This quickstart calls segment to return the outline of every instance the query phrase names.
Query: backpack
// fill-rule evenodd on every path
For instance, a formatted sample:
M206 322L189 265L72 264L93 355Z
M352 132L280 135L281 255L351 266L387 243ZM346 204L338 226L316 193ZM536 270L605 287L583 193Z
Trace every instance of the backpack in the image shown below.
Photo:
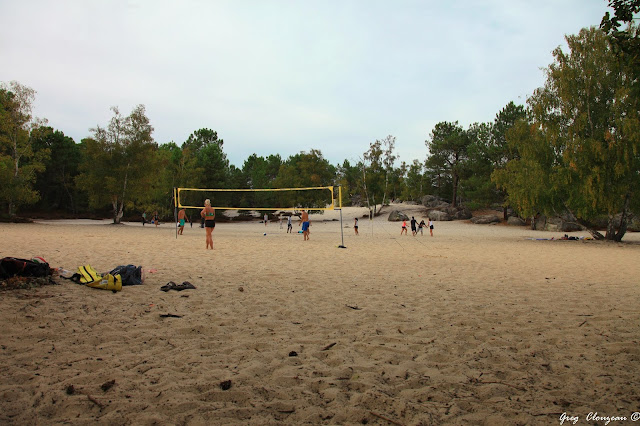
M6 257L0 260L0 279L5 279L17 276L24 277L44 277L51 276L52 274L49 264L38 259L38 261L16 258L10 257Z
M94 288L116 291L122 291L122 280L120 275L114 275L107 273L100 279L96 281L86 284L86 286Z
M117 291L122 291L122 280L119 274L115 275L108 273L102 276L90 265L85 265L78 268L78 272L74 274L70 279L79 284L83 284L89 287Z
M101 280L101 275L90 265L79 266L77 273L71 279L76 282L82 284L87 284L95 282Z
M118 266L109 272L110 274L114 275L120 275L122 279L122 285L141 285L143 281L142 276L142 266L137 266L129 264L125 266Z

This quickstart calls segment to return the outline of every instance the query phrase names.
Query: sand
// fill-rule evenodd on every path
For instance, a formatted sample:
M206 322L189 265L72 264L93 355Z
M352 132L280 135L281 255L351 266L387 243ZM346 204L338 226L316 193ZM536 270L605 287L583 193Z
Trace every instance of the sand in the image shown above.
M534 232L526 228L456 222L435 222L434 236L400 236L400 223L386 222L386 215L373 221L360 219L360 237L353 236L353 219L365 210L344 209L344 249L335 213L313 218L311 240L303 243L301 234L288 234L275 223L221 223L214 231L215 250L206 252L204 230L188 226L177 240L172 223L157 227L132 223L117 226L95 221L56 221L27 224L0 224L1 255L20 257L44 256L52 266L73 269L88 262L101 272L129 262L151 270L142 286L125 287L120 293L88 288L59 279L59 285L0 293L0 424L251 424L559 424L560 415L577 416L584 425L590 412L603 416L629 416L640 407L640 386L637 381L640 331L640 234L627 234L625 244L590 241L542 241L529 239L559 237L560 233ZM169 281L190 281L198 289L164 292L159 288Z

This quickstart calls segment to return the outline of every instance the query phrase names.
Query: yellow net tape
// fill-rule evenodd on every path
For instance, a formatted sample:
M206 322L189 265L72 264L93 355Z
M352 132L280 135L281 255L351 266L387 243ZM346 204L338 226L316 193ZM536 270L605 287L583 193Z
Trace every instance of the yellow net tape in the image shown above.
M305 209L314 210L332 210L336 209L334 195L334 186L326 186L322 187L287 188L259 189L214 189L192 188L176 188L174 197L176 208L184 208L201 209L205 206L198 206L182 205L180 201L180 195L181 191L217 192L267 192L290 191L313 190L317 190L328 189L331 193L331 205L323 208L317 207L240 207L216 206L212 205L212 207L216 209L235 210L263 210L292 211ZM339 199L339 208L341 208L341 196Z

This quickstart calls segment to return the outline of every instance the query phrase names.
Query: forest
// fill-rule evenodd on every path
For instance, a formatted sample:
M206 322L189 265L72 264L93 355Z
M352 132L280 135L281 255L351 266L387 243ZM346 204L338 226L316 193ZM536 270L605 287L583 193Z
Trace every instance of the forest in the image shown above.
M398 161L395 136L389 134L362 147L357 163L330 164L318 148L283 158L277 153L265 157L252 154L240 167L230 164L224 150L224 142L216 130L207 127L196 129L181 143L156 141L144 104L126 113L113 106L110 121L87 130L89 136L77 142L32 113L37 91L16 81L0 84L0 219L8 221L45 214L61 217L110 217L116 224L123 220L139 220L141 212L157 211L165 218L173 218L173 187L243 189L266 188L290 188L341 185L343 205L367 205L373 212L392 200L420 202L425 195L434 195L450 203L473 209L499 206L523 218L568 214L598 238L621 241L634 213L640 213L640 75L638 29L632 22L640 7L640 1L610 1L616 15L606 14L599 27L584 28L578 34L566 36L567 50L558 47L553 53L554 61L545 68L545 83L527 98L526 106L508 102L491 122L462 125L453 117L425 130L426 158ZM259 206L259 196L250 192L233 199L237 207ZM317 200L289 200L304 207L314 207ZM607 223L603 233L593 225L598 219Z

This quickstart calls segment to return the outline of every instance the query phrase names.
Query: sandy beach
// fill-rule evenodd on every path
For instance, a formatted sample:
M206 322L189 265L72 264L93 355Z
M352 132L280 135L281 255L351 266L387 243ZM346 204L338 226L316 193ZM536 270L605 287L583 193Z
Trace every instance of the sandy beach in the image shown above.
M206 252L204 229L188 226L178 239L172 222L157 227L138 223L110 225L108 221L43 221L31 224L0 224L0 255L27 258L42 256L53 266L74 270L87 263L104 272L118 265L135 264L151 270L142 286L127 286L119 293L89 288L57 278L59 285L0 293L0 424L133 424L137 425L276 424L391 424L414 425L449 424L558 424L561 414L580 417L578 424L591 424L587 414L628 417L640 408L640 386L636 380L640 353L640 234L627 233L623 243L541 240L562 235L502 225L476 225L466 222L435 222L434 236L400 236L400 223L386 221L386 214L372 221L360 218L360 236L353 235L353 218L366 213L366 209L343 209L344 246L337 211L312 217L310 241L303 242L297 222L291 235L277 223L219 223L213 234L215 250ZM192 282L196 290L162 292L159 288L169 282Z

